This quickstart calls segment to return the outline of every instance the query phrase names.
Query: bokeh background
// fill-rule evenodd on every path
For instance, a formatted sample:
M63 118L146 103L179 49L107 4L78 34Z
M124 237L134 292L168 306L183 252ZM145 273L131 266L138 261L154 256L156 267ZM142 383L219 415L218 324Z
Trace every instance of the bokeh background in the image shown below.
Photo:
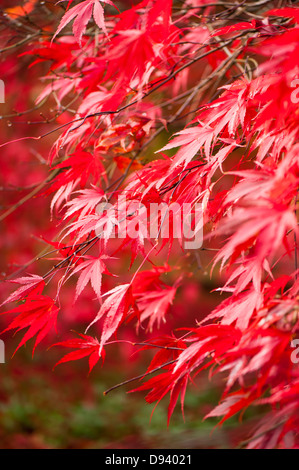
M146 403L143 394L127 392L138 385L138 381L119 388L104 396L103 392L114 385L144 373L153 354L148 351L139 353L137 348L125 343L112 347L103 366L97 366L88 377L87 359L53 368L65 351L57 348L47 349L50 344L70 338L70 330L81 332L94 317L96 307L91 290L85 289L74 308L72 304L74 282L69 282L62 291L62 316L59 320L57 335L43 342L32 359L31 342L13 355L20 338L7 333L1 336L5 342L6 364L0 364L0 448L167 448L171 449L230 448L246 438L248 425L256 419L253 412L245 413L242 424L234 417L221 427L216 427L217 420L203 421L203 417L215 406L220 396L220 384L203 374L187 391L185 405L185 420L178 406L167 429L167 399L161 402L152 414L153 406ZM5 81L6 104L0 104L0 144L15 141L0 148L0 207L2 214L23 199L29 198L1 222L0 291L1 303L14 288L7 279L27 273L43 274L54 263L50 260L33 261L46 247L45 240L54 240L59 231L58 218L49 216L51 196L43 189L37 198L34 190L47 178L49 150L57 135L51 135L40 140L19 140L26 136L38 136L70 120L72 116L66 112L55 119L55 103L50 100L41 108L36 109L34 101L44 87L39 79L48 71L48 64L38 64L31 68L32 57L20 54L28 50L28 46L2 54L0 60L0 78ZM180 289L175 303L162 330L153 332L153 337L180 327L193 326L219 302L219 294L210 292L222 283L217 268L210 278L211 253L202 251L199 255L190 258L188 269L194 274ZM151 160L154 151L166 144L167 135L162 133L147 151L146 160ZM130 252L126 252L114 266L130 278L128 271ZM119 335L122 339L134 342L137 338L133 325L122 329ZM0 49L5 44L8 31L5 16L0 17ZM0 316L1 331L8 325L9 315ZM4 9L20 3L10 1L0 3ZM104 289L112 288L111 278L104 279ZM173 125L168 129L172 133L180 128ZM145 335L141 330L140 342ZM48 294L53 293L49 285ZM164 262L162 255L159 263Z

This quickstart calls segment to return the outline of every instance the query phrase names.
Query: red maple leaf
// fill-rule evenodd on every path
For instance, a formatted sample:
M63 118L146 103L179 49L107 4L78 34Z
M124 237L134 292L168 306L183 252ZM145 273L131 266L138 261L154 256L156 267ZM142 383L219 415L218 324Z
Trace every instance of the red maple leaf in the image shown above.
M8 282L15 283L23 285L10 295L5 301L0 304L0 307L5 304L11 302L18 301L25 298L29 294L33 295L33 294L41 294L42 291L45 285L44 279L38 275L31 275L11 280Z
M81 271L76 287L75 302L77 299L84 289L89 281L95 293L99 299L101 299L101 295L102 273L112 275L108 270L103 260L112 259L108 256L103 254L101 256L97 257L86 256L86 260L80 263L79 266L75 267L72 272L71 275L75 274Z
M117 330L120 325L127 318L131 308L136 315L139 315L139 313L134 299L132 293L132 288L131 284L125 284L116 287L108 292L106 293L107 297L96 317L90 324L87 329L104 317L104 321L100 343L100 353L105 344L109 339Z
M103 30L107 36L107 31L104 20L104 10L99 1L113 6L117 8L111 0L86 0L72 8L63 16L61 21L53 38L53 40L68 23L74 19L75 19L73 26L73 32L77 42L81 45L82 41L82 37L86 29L88 23L92 15L95 21L99 28L103 29Z
M13 309L1 313L20 313L2 333L14 329L18 331L28 327L28 330L19 344L15 352L30 339L36 335L37 335L33 350L33 355L37 345L41 342L52 328L56 328L57 315L59 311L59 309L50 297L39 295L30 295L24 303Z
M90 336L78 333L80 337L75 339L68 340L54 344L53 346L61 346L67 348L75 349L77 351L73 351L67 354L55 364L54 368L55 367L60 364L80 359L89 356L89 374L93 368L99 360L101 356L104 361L105 353L104 349L101 349L99 341L97 339Z

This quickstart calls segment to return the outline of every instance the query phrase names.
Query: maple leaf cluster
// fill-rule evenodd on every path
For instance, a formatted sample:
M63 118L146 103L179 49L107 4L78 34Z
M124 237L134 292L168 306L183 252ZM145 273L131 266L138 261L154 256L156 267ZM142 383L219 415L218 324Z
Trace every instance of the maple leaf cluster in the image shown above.
M28 328L18 348L36 336L34 348L57 327L56 322L65 312L59 296L73 279L73 304L89 286L91 312L97 304L93 319L79 336L54 345L74 349L57 364L89 356L89 372L120 338L124 326L144 331L152 337L142 347L156 352L136 391L147 391L146 401L153 404L169 394L168 422L180 395L182 407L188 384L207 368L212 376L226 377L220 402L206 417L221 417L220 423L248 408L262 406L267 410L248 441L248 448L299 448L299 374L292 343L299 333L298 301L299 291L298 249L299 119L299 7L275 7L287 2L242 2L242 12L224 2L143 0L135 5L107 0L85 0L47 5L50 20L41 22L42 38L37 31L15 43L23 60L30 60L30 68L43 73L36 89L36 108L45 107L50 100L56 110L56 127L30 139L37 140L56 135L47 156L49 174L36 193L42 198L51 196L50 213L60 231L49 244L55 254L55 264L43 275L26 273L11 280L21 286L2 303L18 302L17 306L2 313L18 314L4 331ZM128 228L135 225L136 203L148 210L152 204L175 205L179 208L201 206L201 217L193 226L195 233L203 232L203 246L188 250L171 229L165 237L163 217L157 217L158 235L154 241L140 230L137 237L116 237L121 225L115 214L123 213ZM198 304L191 328L183 326L170 334L151 336L168 320L183 287L193 278L203 281L193 266L203 252L210 254L205 268L217 275L217 290L225 298L206 315ZM42 16L38 2L29 1L25 5L7 9L2 20L8 37L14 38L15 15L24 26L30 15ZM117 261L126 262L130 258L131 277L114 269ZM8 56L14 49L9 41L1 47ZM49 295L49 285L55 285L54 295ZM86 335L88 329L96 331L95 336Z

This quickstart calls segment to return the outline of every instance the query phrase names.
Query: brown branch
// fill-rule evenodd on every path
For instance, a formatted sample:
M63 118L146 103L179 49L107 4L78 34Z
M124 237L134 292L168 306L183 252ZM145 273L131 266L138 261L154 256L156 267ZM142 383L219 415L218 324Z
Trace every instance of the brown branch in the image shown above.
M0 216L0 221L4 220L4 219L25 203L34 196L39 193L39 191L45 187L47 183L49 183L56 175L61 170L59 169L55 169L57 170L53 170L51 174L42 182L37 186L29 193L16 203Z
M152 374L157 371L160 370L166 366L174 363L178 360L176 359L170 361L165 363L158 367L150 371L145 373L122 382L110 388L103 392L104 397L105 396L113 390L114 390L122 386L132 382L143 378L147 376L148 375Z

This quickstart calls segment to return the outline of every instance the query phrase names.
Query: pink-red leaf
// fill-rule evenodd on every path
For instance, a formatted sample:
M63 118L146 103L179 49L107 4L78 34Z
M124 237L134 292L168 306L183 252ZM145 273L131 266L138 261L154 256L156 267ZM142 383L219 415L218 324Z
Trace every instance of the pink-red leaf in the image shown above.
M54 344L53 346L59 346L67 348L76 349L76 351L73 351L67 354L55 364L54 368L55 367L60 364L80 359L89 356L89 374L93 368L99 360L101 356L104 361L105 353L103 349L100 352L100 345L98 340L90 336L78 333L81 338L73 339Z

